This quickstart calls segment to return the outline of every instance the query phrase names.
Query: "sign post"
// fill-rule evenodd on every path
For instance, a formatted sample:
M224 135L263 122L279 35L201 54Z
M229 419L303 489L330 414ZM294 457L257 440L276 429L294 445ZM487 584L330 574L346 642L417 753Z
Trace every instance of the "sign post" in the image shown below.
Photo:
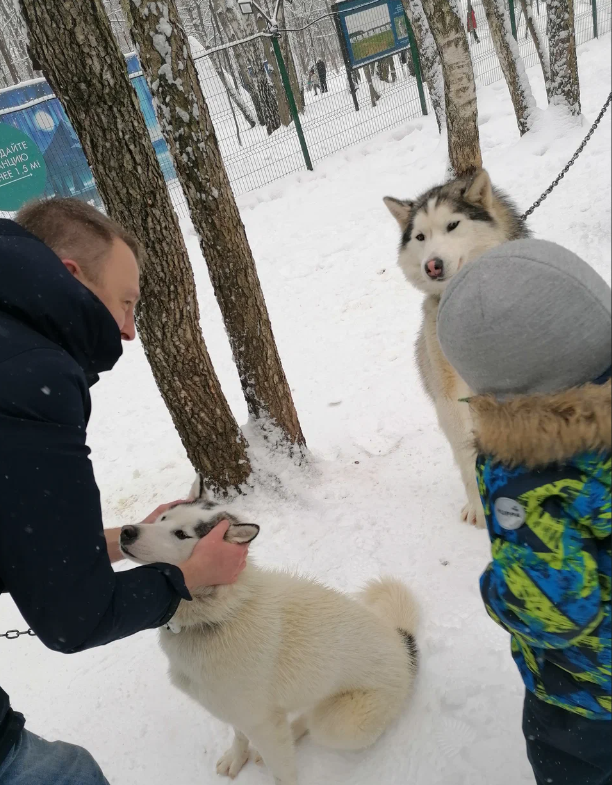
M366 66L403 51L410 49L415 67L415 72L423 115L428 113L417 47L413 32L401 0L340 0L332 5L345 63L349 77L349 85L356 109L359 109L351 74L353 70Z
M0 123L0 211L16 212L27 202L39 196L44 192L47 176L46 164L40 151L32 139L20 130L9 124Z

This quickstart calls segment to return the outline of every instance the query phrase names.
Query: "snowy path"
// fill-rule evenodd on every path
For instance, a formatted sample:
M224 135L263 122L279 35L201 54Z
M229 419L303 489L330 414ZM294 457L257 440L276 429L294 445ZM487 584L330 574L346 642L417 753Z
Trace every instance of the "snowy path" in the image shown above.
M416 121L320 163L315 174L297 174L241 198L241 208L260 271L282 357L315 461L307 471L272 466L284 479L281 492L268 480L240 504L264 528L252 554L263 564L300 568L344 589L354 590L364 579L386 572L405 578L423 603L422 670L415 696L402 719L375 749L363 754L335 754L304 743L299 750L300 785L526 785L532 781L520 729L522 685L510 657L508 637L488 620L479 598L478 578L488 560L488 537L458 522L464 491L417 377L411 351L419 319L420 298L403 280L395 264L397 229L380 200L386 194L409 197L443 177L444 157L432 118ZM230 741L230 731L170 687L153 632L72 658L48 652L36 641L0 642L0 679L34 732L83 744L95 754L113 785L211 785L218 782L214 764ZM90 439L109 526L137 520L161 502L183 494L191 479L191 471L155 387L140 346L133 345L115 373L95 388ZM479 93L484 160L495 182L527 208L570 158L610 91L610 37L580 48L585 126L565 129L552 112L543 115L541 130L520 141L504 82L491 85ZM568 245L610 278L610 117L609 113L580 161L531 221L537 235ZM240 422L247 418L217 309L195 240L187 227L200 287L204 330L220 376ZM244 785L271 785L268 773L252 765L237 780ZM0 599L0 626L5 630L21 622L9 599ZM545 91L534 69L529 72L541 107Z

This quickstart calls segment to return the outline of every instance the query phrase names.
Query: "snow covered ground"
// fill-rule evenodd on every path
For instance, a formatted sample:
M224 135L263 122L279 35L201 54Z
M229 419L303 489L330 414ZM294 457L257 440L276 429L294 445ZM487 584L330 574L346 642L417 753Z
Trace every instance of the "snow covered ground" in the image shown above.
M299 748L300 785L521 785L533 782L520 729L522 685L510 656L508 637L487 618L478 593L478 579L489 558L488 536L458 522L464 490L417 376L411 352L419 320L420 296L408 287L396 266L397 229L380 200L387 194L408 198L444 177L445 153L432 118L419 119L319 163L316 173L298 173L239 199L260 272L278 342L313 459L308 469L298 469L273 461L256 448L255 459L263 480L239 505L263 530L251 553L261 564L297 568L348 591L384 571L409 582L422 603L422 668L416 692L402 719L374 749L362 754L339 754L318 749L307 739ZM230 731L170 687L154 631L70 658L47 651L37 640L0 641L0 675L17 708L26 713L30 730L88 746L114 785L211 785L218 781L214 764L230 742ZM158 504L184 494L191 481L191 470L153 381L140 345L130 346L116 371L95 388L90 439L108 527L138 520ZM504 81L483 88L479 94L483 153L494 181L526 209L551 182L576 149L610 91L610 36L580 47L584 118L583 127L572 127L554 111L543 111L538 130L520 141ZM610 113L582 157L530 222L537 235L569 246L610 280ZM198 280L204 332L226 393L240 423L247 415L218 311L192 230L185 224ZM1 631L24 624L8 597L0 598ZM239 777L242 785L271 785L269 773L252 764ZM537 70L529 70L540 107L545 105L544 88Z

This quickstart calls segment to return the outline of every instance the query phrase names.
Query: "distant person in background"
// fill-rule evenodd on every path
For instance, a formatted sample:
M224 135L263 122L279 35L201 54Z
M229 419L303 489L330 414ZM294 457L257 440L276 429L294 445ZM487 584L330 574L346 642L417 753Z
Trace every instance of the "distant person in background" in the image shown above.
M477 31L477 21L474 9L471 2L468 5L467 26L467 30L469 34L471 34L475 42L479 45L480 41Z
M328 92L327 79L327 71L325 62L321 59L319 59L316 64L317 73L318 73L321 90L322 94Z
M317 96L321 89L319 78L316 68L312 66L309 73L309 79L308 84L309 90L314 90L314 95Z

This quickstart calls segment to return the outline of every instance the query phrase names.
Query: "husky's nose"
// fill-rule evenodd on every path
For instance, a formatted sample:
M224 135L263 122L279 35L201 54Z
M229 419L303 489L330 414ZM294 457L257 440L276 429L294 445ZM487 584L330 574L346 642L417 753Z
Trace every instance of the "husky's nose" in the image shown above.
M427 262L425 266L426 272L429 277L433 280L437 280L444 277L444 263L442 259L435 257Z
M132 544L138 539L139 535L139 531L137 527L128 525L122 528L120 540L121 540L121 544L126 546Z

